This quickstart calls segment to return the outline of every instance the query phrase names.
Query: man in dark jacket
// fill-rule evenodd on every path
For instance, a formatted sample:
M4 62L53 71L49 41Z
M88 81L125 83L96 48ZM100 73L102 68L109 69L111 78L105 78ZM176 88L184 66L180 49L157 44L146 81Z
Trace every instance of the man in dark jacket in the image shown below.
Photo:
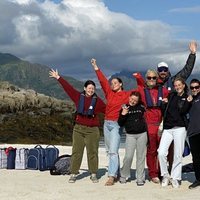
M189 119L189 124L187 132L189 138L190 146L191 151L193 159L193 164L196 180L196 181L189 186L189 189L193 189L197 187L200 187L200 145L199 147L200 141L200 125L199 121L200 115L200 81L197 79L192 79L190 83L190 87L192 94L192 98L188 98L188 101L191 101L191 107L189 113L190 121Z
M163 62L158 63L157 70L159 77L158 83L165 86L169 90L173 90L173 82L176 77L180 77L184 79L186 81L187 79L191 74L194 67L196 56L197 47L197 43L195 41L191 41L189 44L190 53L185 65L176 75L172 76L171 75L169 68L167 63Z

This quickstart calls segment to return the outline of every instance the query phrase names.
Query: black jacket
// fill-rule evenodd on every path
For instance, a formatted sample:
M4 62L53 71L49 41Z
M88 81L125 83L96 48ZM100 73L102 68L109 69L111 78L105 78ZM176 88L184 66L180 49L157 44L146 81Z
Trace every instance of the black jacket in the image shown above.
M197 135L195 134L200 134L200 94L199 92L197 96L193 96L193 100L191 104L191 107L189 111L189 124L188 128L187 133L189 137L192 136Z
M128 114L124 115L121 114L122 112L122 110L120 111L120 115L118 121L118 123L121 127L124 126L127 133L130 134L137 134L142 133L147 131L146 124L144 117L144 114L145 110L144 106L143 106L139 104L139 105L134 106L126 105L129 106L129 110Z
M194 54L190 53L187 60L185 65L176 75L172 76L171 75L164 80L165 81L159 82L159 84L164 85L166 86L168 79L171 78L171 82L173 83L175 79L175 78L180 77L184 79L186 81L191 74L194 67L195 62L196 58L196 54ZM174 90L172 87L172 91Z
M185 65L182 70L181 70L175 75L170 78L172 78L172 82L174 81L176 77L180 77L184 79L186 81L191 74L194 67L195 62L196 58L196 54L194 54L190 53L187 60Z
M163 124L163 128L166 129L170 129L177 126L180 127L188 127L188 123L187 114L189 110L190 104L187 100L188 95L185 92L182 96L178 96L176 92L171 92L168 98L168 102L166 106L164 111Z

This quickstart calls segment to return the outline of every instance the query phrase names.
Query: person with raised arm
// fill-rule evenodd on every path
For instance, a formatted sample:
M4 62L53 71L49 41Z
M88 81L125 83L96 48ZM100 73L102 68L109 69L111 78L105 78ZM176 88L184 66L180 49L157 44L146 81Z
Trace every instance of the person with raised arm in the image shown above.
M128 91L124 91L123 88L123 84L122 80L118 77L114 77L111 81L111 85L110 85L108 80L99 68L96 63L96 62L95 58L91 59L91 63L95 71L102 88L103 92L104 92L107 103L106 102L106 107L104 125L104 139L106 148L108 155L109 160L108 169L108 179L106 183L105 184L106 186L110 186L114 184L116 178L119 178L119 168L120 166L119 161L119 157L120 135L120 127L118 123L119 114L121 109L122 105L128 103L129 97L131 93L133 90Z
M71 164L70 169L71 175L69 179L69 183L73 183L77 180L77 176L79 173L85 146L87 151L88 166L90 174L90 178L93 183L97 183L98 181L97 175L98 167L98 149L99 145L100 133L99 128L100 124L98 116L99 113L105 113L105 103L96 95L95 91L96 87L94 82L92 80L88 80L84 83L84 87L82 92L77 91L76 89L59 75L57 70L52 69L49 73L50 77L57 79L58 81L74 103L76 107L77 112L75 120L75 124L73 130L73 138L72 149Z

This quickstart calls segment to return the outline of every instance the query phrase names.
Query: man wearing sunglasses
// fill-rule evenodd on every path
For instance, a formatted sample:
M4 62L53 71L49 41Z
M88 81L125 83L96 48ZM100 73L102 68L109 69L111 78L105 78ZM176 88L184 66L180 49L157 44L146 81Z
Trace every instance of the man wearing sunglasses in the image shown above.
M191 53L190 53L185 65L176 75L172 76L171 75L169 68L167 63L163 62L160 62L157 67L157 70L159 77L158 83L162 85L165 85L168 90L173 90L173 82L176 77L180 77L184 79L186 81L187 79L191 74L194 67L196 56L197 44L195 41L191 41L189 44L189 48Z
M199 147L200 141L200 125L199 121L200 115L200 81L197 79L192 79L190 83L190 88L191 90L192 96L188 97L188 101L192 102L191 103L191 107L189 113L190 120L189 121L189 125L187 131L187 132L189 139L190 147L193 159L193 165L196 179L194 183L192 183L189 187L189 189L193 189L199 187L200 189L200 145Z

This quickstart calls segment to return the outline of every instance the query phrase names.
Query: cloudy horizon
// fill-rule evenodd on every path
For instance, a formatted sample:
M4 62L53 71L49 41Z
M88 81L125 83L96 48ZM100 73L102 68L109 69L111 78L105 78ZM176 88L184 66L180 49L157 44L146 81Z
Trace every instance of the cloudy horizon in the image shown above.
M0 3L0 53L10 53L22 59L30 62L43 64L53 68L56 68L64 75L72 76L81 80L93 77L94 73L90 63L91 58L96 58L99 65L106 75L111 75L125 69L133 71L143 71L149 68L155 68L157 63L163 61L168 63L172 72L179 70L184 65L189 54L188 43L193 39L197 40L200 38L190 38L189 34L187 38L178 37L182 31L185 31L183 26L176 26L158 19L156 20L140 20L121 12L111 11L107 6L103 0L64 0L60 1L46 0L2 0ZM174 8L168 12L191 12L192 8ZM196 59L196 66L200 64L199 59ZM192 12L200 12L198 7ZM200 72L200 69L196 67L195 72Z

